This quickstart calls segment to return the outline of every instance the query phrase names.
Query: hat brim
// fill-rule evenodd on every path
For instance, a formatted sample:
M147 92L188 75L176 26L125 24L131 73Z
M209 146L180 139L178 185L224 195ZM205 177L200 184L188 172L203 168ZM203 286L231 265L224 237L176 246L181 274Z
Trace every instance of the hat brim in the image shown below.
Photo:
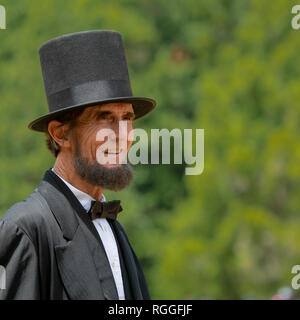
M145 115L154 109L156 105L156 101L150 98L140 97L120 97L116 98L111 98L106 100L96 101L92 101L82 104L70 106L63 109L51 112L36 119L29 123L28 128L34 131L43 132L48 132L48 125L49 121L53 120L59 116L63 115L73 110L83 108L90 106L94 106L114 102L123 102L132 103L135 115L135 119L139 118Z

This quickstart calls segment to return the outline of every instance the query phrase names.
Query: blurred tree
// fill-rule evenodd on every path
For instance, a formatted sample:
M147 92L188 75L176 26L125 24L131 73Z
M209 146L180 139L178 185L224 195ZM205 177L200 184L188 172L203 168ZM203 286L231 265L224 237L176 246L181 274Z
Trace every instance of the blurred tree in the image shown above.
M192 64L199 71L193 87L198 98L195 120L196 127L205 128L205 169L201 176L185 177L184 181L188 191L188 196L165 221L165 233L160 252L161 262L153 272L161 296L175 298L179 297L224 299L249 298L269 298L282 286L291 286L291 267L300 262L299 169L299 140L300 136L299 115L300 69L296 56L300 48L299 35L290 28L290 10L292 6L285 1L276 0L270 5L270 1L221 1L198 5L194 12L206 13L204 18L198 20L199 28L195 27L196 21L191 21L183 24L186 30L191 30L191 26L201 34L206 29L205 50L194 51L186 35L186 50L194 59ZM205 66L201 68L204 55ZM190 41L194 46L198 41Z

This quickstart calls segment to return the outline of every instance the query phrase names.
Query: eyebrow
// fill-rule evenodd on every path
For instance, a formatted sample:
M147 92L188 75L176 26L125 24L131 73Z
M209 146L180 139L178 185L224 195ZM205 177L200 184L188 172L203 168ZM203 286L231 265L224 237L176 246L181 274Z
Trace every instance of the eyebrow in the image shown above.
M135 118L135 114L132 112L127 112L126 111L125 116L129 116L132 120Z
M114 114L110 111L97 111L99 112L95 112L95 117L98 119L102 118L106 116L112 115ZM132 112L129 111L125 113L121 116L124 117L129 117L133 120L135 118L135 114Z

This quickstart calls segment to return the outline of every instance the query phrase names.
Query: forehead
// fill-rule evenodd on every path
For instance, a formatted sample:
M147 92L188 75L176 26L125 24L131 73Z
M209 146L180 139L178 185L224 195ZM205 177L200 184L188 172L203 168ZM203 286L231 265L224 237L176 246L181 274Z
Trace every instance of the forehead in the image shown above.
M110 103L93 106L88 107L84 109L83 115L92 115L97 113L101 111L105 111L106 112L108 111L112 113L113 114L122 114L128 112L134 112L132 104L130 103L117 102L115 103Z

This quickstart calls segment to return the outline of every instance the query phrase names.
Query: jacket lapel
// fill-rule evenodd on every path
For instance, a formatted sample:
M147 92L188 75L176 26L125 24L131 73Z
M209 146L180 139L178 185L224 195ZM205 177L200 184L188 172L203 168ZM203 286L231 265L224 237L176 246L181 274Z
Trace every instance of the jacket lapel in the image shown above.
M43 179L39 185L38 190L46 200L62 231L65 243L60 243L55 245L55 252L59 271L65 288L70 299L88 300L105 299L98 277L92 254L89 247L85 236L79 223L74 209L64 195L51 184Z
M73 239L64 245L59 245L55 247L56 259L63 283L66 289L67 293L71 300L104 300L105 298L103 294L102 289L98 280L98 276L95 269L95 265L93 264L93 260L88 258L89 249L85 244L85 238L79 227L75 233Z
M109 300L117 300L119 299L117 290L112 272L106 252L100 237L89 217L84 211L84 213L78 212L80 226L81 226L87 241L89 247L92 254L98 277L100 281L103 293L105 298ZM91 230L95 230L96 234L94 232L90 232Z

